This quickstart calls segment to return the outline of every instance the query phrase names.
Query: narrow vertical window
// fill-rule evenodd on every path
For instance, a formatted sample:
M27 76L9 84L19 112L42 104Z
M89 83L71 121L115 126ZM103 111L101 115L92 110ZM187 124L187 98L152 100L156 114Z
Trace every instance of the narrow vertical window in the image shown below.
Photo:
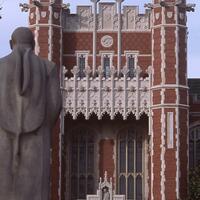
M84 69L85 71L86 61L86 56L82 54L81 53L78 57L78 61L79 73L79 77L82 78L85 76Z
M143 168L144 170L143 163L143 137L141 133L137 133L137 132L131 129L121 133L119 136L118 147L118 156L119 162L118 160L119 165L118 170L118 190L119 194L124 194L128 200L139 200L143 198L142 192L143 190L143 173L144 175Z
M94 189L95 180L94 169L94 154L95 156L94 149L95 151L94 144L94 139L93 134L92 134L88 131L84 129L74 131L71 137L70 152L71 150L70 157L71 166L70 169L70 173L71 179L70 177L71 195L70 193L71 198L69 199L73 200L82 199L86 199L86 195L89 194L93 194L95 190Z
M110 55L107 55L107 54L103 56L103 65L104 73L104 77L107 78L110 76L110 69L111 63L111 59Z
M128 77L133 78L135 73L134 70L135 72L135 56L131 54L127 56L127 63L128 67L127 65L129 72L128 73Z

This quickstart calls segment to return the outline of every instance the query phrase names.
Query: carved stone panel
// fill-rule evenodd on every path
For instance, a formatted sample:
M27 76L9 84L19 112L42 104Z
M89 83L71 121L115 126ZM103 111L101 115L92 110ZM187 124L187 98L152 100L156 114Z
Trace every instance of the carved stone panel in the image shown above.
M110 29L112 30L113 28L114 16L116 12L116 4L114 3L100 3L99 6L100 6L99 9L100 15L102 19L102 29L110 30Z
M127 29L131 30L129 29L135 29L135 23L136 17L138 13L138 7L134 6L124 6L124 13L125 19L124 17L125 23L125 27L123 28Z
M79 17L79 25L80 29L85 30L89 30L90 28L90 23L91 23L90 21L92 17L92 7L90 6L78 6L77 8L77 12L79 13L77 13Z
M64 30L67 32L78 31L93 31L94 23L94 14L92 11L92 6L78 6L77 9L77 13L75 14L68 14L64 13L63 16L63 22ZM123 8L123 12L121 13L122 25L122 30L125 31L149 31L150 29L150 16L151 11L149 10L145 10L147 11L143 14L139 14L139 8L136 6L124 6ZM99 6L99 11L97 14L97 30L104 31L118 31L119 22L118 20L117 5L116 3L108 2L103 2L98 4Z

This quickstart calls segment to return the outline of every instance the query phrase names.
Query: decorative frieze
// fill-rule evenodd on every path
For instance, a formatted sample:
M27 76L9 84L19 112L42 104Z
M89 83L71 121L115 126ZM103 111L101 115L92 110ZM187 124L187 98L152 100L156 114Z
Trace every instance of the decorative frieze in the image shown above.
M100 120L104 114L108 114L112 120L118 114L122 115L125 120L131 114L135 115L138 120L143 113L149 115L149 100L150 90L149 77L144 79L139 77L141 70L138 66L135 72L136 76L133 78L127 77L128 70L125 66L122 71L124 77L115 77L117 71L114 66L111 69L111 77L107 78L103 77L103 70L101 66L97 71L98 77L92 78L91 73L90 67L87 67L85 71L85 77L81 79L78 76L79 70L77 66L72 69L73 76L72 78L64 78L63 88L64 100L64 110L66 114L68 113L72 115L75 120L80 113L84 115L87 120L94 113Z

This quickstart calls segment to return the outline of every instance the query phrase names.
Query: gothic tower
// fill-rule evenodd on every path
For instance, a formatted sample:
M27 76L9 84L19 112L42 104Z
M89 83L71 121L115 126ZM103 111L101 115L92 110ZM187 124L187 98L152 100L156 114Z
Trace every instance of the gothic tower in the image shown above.
M187 195L187 177L188 159L187 155L188 145L187 141L188 133L188 100L187 71L187 34L185 1L167 0L153 0L152 9L152 18L153 22L152 29L152 65L153 69L152 86L152 104L151 108L152 112L151 135L151 187L150 191L151 195L150 199L184 199Z
M34 32L35 36L35 44L36 42L35 50L36 54L51 61L55 62L60 70L60 66L62 66L62 30L61 26L62 6L62 0L44 0L36 1L30 0L29 3L30 8L29 12L29 25L30 29ZM61 169L60 152L61 148L60 147L60 137L59 122L58 122L53 134L52 141L52 162L51 185L51 200L56 200L60 199L61 188L60 183L61 172L60 167Z

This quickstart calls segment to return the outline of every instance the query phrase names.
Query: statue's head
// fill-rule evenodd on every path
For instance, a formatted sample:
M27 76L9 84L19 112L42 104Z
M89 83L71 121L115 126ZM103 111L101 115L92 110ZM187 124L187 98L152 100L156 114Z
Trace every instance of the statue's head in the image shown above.
M13 47L18 45L22 45L32 48L33 50L35 46L34 37L34 36L30 29L26 27L20 27L16 29L15 30L12 34L10 42L11 49L13 49Z

